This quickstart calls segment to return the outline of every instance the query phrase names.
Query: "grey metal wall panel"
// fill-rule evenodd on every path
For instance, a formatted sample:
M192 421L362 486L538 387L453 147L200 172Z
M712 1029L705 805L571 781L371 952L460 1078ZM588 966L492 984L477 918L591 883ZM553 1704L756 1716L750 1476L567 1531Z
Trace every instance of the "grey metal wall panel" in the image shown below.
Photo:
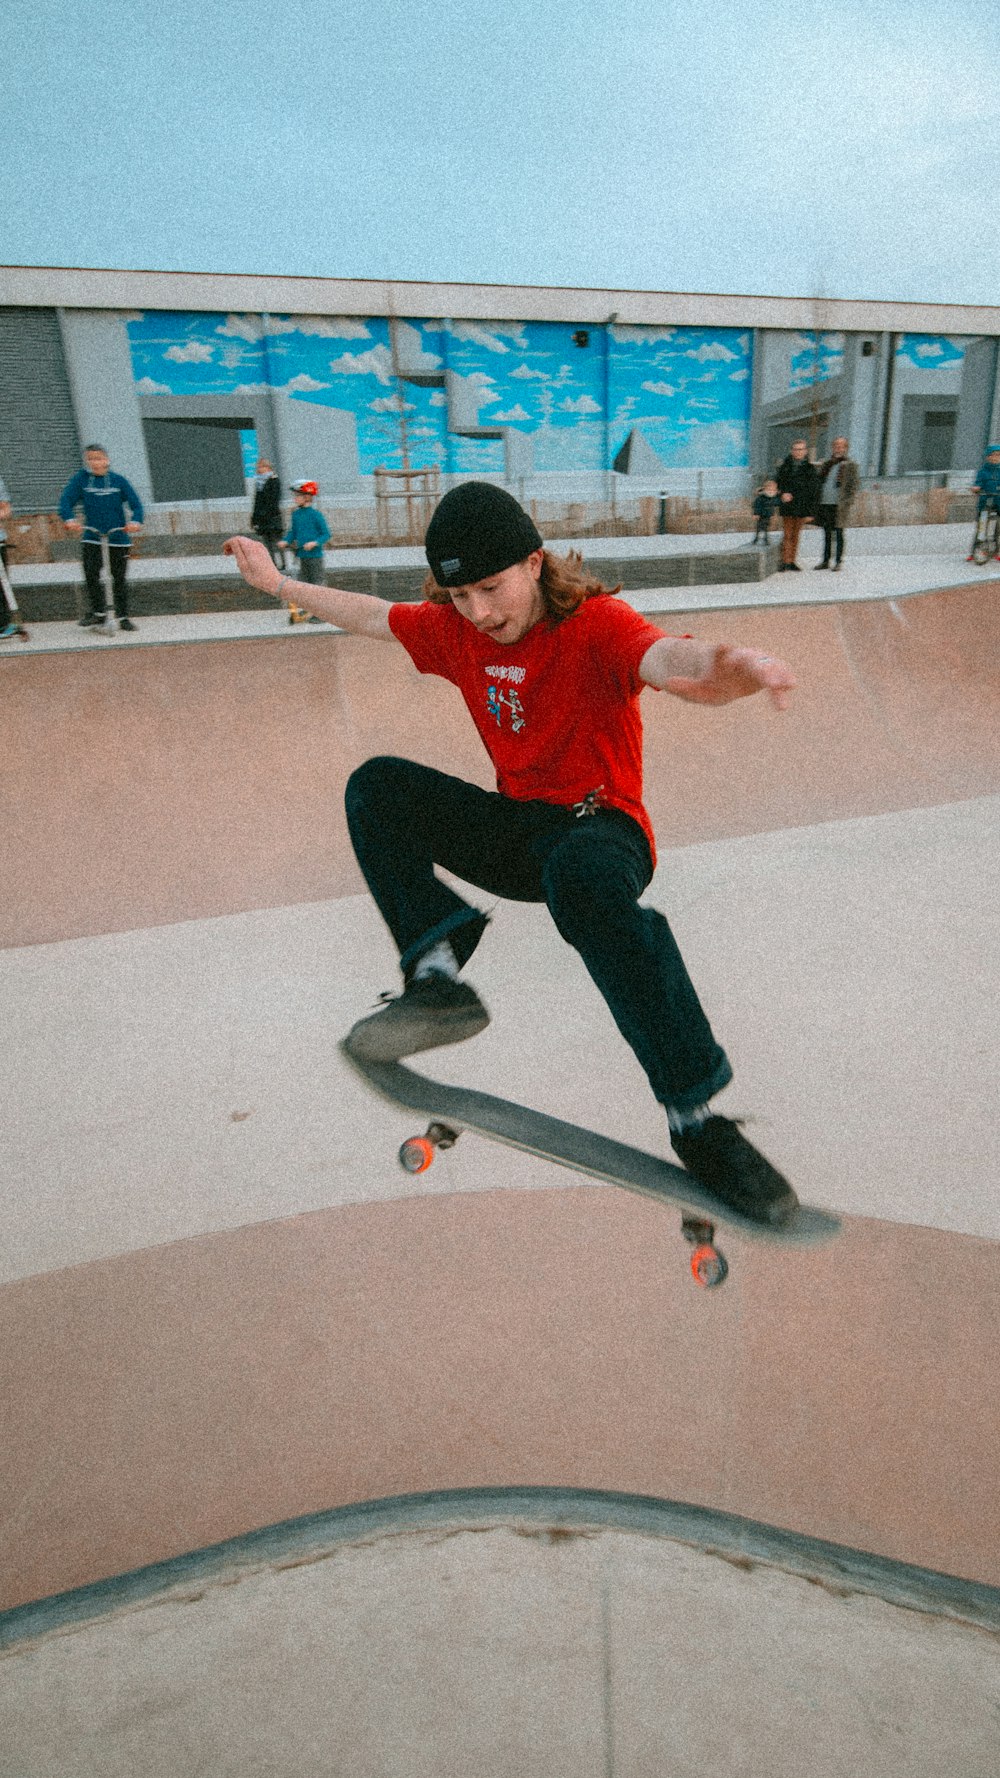
M49 511L55 507L64 484L80 466L80 448L57 315L55 309L31 308L0 308L0 470L17 512Z

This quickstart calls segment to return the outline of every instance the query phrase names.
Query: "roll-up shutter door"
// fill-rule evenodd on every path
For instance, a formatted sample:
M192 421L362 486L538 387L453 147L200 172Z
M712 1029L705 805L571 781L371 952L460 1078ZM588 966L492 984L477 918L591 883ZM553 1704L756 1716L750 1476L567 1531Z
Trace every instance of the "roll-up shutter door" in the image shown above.
M0 308L0 471L16 512L38 512L54 510L63 486L82 464L56 309Z

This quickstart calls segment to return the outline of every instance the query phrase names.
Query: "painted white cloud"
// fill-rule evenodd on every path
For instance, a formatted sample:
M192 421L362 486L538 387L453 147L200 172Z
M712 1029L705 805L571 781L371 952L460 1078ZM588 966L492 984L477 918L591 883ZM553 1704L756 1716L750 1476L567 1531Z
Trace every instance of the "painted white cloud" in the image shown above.
M718 405L717 400L705 400L697 398L690 398L687 405L691 408L696 408L711 411L716 409Z
M249 343L256 343L261 339L263 330L260 318L250 314L228 314L224 324L216 327L215 332L222 335L241 339Z
M549 374L539 369L533 368L525 364L521 364L509 372L510 379L525 380L532 379L549 380Z
M664 397L673 397L677 392L675 386L665 382L644 381L641 386L643 390Z
M157 382L149 376L144 376L135 383L136 392L141 396L168 395L173 392L168 385Z
M748 379L750 375L750 369L745 367L741 369L729 374L729 380L740 382Z
M405 402L400 395L394 394L388 397L378 398L369 404L370 411L390 413L416 412L414 404Z
M581 415L601 413L601 407L589 395L583 394L575 401L569 398L564 399L559 405L560 411L567 412L573 412Z
M743 428L724 421L719 421L713 424L695 423L697 430L690 431L671 455L671 460L679 466L702 468L741 466L747 462L747 438Z
M491 417L494 421L512 423L529 421L530 415L518 404L506 412L499 412Z
M292 315L285 319L269 316L266 325L267 335L277 335L297 332L307 336L331 339L347 339L360 340L372 338L370 330L362 320L351 317L320 317L308 315Z
M393 371L391 354L386 346L379 345L366 352L355 354L343 353L340 358L330 361L329 369L336 374L351 375L374 375L383 386L389 386L392 380Z
M442 356L425 351L421 334L418 328L409 323L401 322L396 324L397 346L402 372L425 372L438 370L443 364Z
M438 390L431 393L429 399L429 405L440 407L445 407L449 404L447 396L442 390Z
M257 382L240 384L232 390L232 394L241 395L270 393L270 385L262 380Z
M503 397L496 391L494 379L484 372L476 371L464 376L458 373L450 373L451 384L457 389L464 385L475 390L480 406L500 401Z
M173 345L164 352L164 357L178 363L207 363L212 361L214 354L214 346L210 343L193 340L184 346Z
M677 331L674 327L665 329L648 326L613 323L610 329L611 338L617 343L632 343L655 344L673 340Z
M933 341L915 347L915 356L923 358L932 358L944 356L944 346L938 341Z
M685 356L703 363L711 361L716 362L733 362L737 360L738 354L730 350L720 342L706 343L695 349L687 349Z
M479 345L492 353L505 354L512 348L504 342L509 340L521 350L528 350L522 324L508 325L497 323L462 322L451 322L450 331L456 339Z
M288 381L283 387L287 393L303 393L312 392L331 387L329 383L320 381L303 372Z

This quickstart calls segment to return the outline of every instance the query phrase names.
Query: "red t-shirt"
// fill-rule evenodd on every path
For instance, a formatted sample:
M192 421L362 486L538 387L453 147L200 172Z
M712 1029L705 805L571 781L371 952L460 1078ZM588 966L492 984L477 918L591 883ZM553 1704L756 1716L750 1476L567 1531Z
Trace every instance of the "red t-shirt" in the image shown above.
M642 803L642 732L639 666L651 644L666 634L614 595L598 594L585 599L571 616L553 625L543 618L515 645L500 645L482 634L449 603L392 604L388 616L390 628L422 673L435 673L458 686L495 768L499 793L517 800L537 799L569 807L597 790L600 801L623 810L642 826L656 860L652 826Z

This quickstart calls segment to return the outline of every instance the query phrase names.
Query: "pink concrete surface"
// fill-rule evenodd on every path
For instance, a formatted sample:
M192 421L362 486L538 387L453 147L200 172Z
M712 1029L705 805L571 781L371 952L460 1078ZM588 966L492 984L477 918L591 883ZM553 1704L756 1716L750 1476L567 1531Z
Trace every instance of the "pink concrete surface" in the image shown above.
M490 786L490 767L455 689L416 672L398 647L325 633L303 645L300 637L3 658L0 712L7 867L0 907L0 945L23 945L359 893L363 887L347 842L341 794L349 771L372 752L399 752ZM645 697L647 798L662 847L989 794L1000 788L1000 591L989 583L884 602L672 615L664 628L762 645L789 660L801 682L792 708L780 718L762 699L708 711L650 692Z
M1000 1584L1000 1385L1000 1247L985 1239L851 1217L832 1246L796 1254L729 1241L731 1277L721 1293L699 1293L690 1280L674 1214L607 1188L571 1187L355 1204L191 1239L27 1278L0 1290L0 1600L6 1608L294 1516L388 1495L480 1486L588 1487L688 1500L987 1583ZM340 794L350 768L373 751L400 751L489 783L489 768L453 689L416 675L400 651L342 636L316 636L306 647L291 639L6 659L2 661L6 863L2 943L25 945L352 894L362 889L346 845ZM669 628L760 643L791 660L801 678L794 709L780 717L762 701L709 712L650 694L646 699L648 797L663 847L993 794L1000 788L1000 604L989 585L877 604L732 611L671 619Z
M989 1241L853 1218L836 1243L802 1252L726 1240L732 1272L722 1291L701 1292L690 1278L676 1213L602 1186L427 1198L341 1208L160 1247L23 1281L0 1292L0 1492L4 1523L0 1607L9 1607L286 1519L350 1503L430 1490L538 1486L609 1490L694 1502L986 1583L1000 1584L1000 1496L998 1489L1000 1247Z

